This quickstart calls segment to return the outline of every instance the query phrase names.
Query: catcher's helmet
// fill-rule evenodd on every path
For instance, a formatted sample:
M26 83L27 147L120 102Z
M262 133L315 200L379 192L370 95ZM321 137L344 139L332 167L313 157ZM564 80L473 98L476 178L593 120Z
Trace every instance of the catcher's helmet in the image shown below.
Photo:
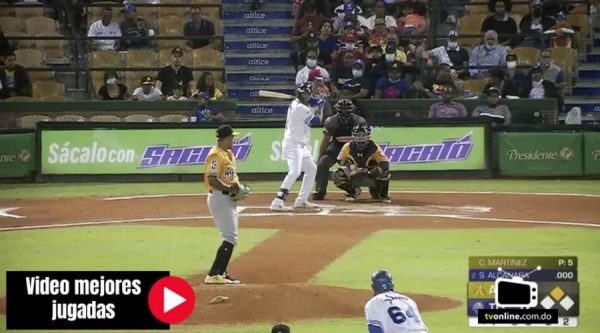
M392 279L392 277L390 273L384 270L380 270L372 274L371 278L372 284L372 288L375 292L380 293L394 290L394 285Z
M334 105L334 109L338 116L339 121L344 124L348 122L351 117L351 115L356 109L356 107L352 101L348 99L341 99L337 101L338 102Z
M313 92L313 88L311 83L309 82L305 82L297 88L297 92L298 94L305 93L312 95Z
M361 149L365 148L368 144L370 140L370 136L371 130L370 126L366 125L357 125L353 127L352 132L352 138L354 143Z

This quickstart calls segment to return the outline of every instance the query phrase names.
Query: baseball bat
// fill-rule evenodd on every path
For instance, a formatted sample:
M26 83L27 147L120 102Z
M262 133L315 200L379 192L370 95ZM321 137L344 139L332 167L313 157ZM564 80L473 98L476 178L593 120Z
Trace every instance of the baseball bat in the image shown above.
M292 100L296 98L295 96L283 93L265 90L259 90L258 95L258 96L263 97L271 98L288 100Z

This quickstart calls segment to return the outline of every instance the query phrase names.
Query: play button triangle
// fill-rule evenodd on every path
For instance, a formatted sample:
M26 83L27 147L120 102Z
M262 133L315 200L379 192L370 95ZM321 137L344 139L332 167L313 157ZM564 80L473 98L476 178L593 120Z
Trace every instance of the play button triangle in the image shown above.
M170 311L186 301L186 299L182 297L178 294L166 287L163 287L163 312L166 313Z

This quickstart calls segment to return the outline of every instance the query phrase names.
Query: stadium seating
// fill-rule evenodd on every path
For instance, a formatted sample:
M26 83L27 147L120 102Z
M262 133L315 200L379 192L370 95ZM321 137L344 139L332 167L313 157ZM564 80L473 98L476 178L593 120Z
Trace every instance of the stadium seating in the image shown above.
M6 17L0 17L0 26L5 34L8 33L23 33L24 31L24 26L22 21L18 19L13 17L9 17L5 16Z
M14 9L16 18L23 20L34 17L43 17L44 15L44 9L41 5L41 3L40 2L40 6L30 6L29 3L16 3Z
M35 41L36 48L44 53L47 61L50 59L61 59L65 57L65 40L56 39L50 40L45 40L41 39ZM58 37L63 35L55 33L42 33L35 36L44 37Z
M189 121L189 117L185 115L179 114L167 114L169 115L164 115L159 117L158 120L160 122L176 122L178 123L183 122L187 122Z
M459 21L459 33L461 45L470 46L478 46L481 42L481 37L463 37L463 35L480 35L481 27L483 21L487 16L482 14L478 14L476 15L470 15L463 18Z
M464 83L464 90L469 90L471 95L472 96L476 96L482 94L485 86L487 83L487 81L482 79L469 79L471 80L466 80Z
M45 61L43 53L41 51L34 49L20 49L15 51L15 54L17 59L17 63L26 68L41 68L45 67ZM29 73L29 74L32 81L39 80L51 80L54 76L54 72L50 71L33 71Z
M158 19L158 26L159 36L176 36L183 37L183 23L181 18L169 17L162 17ZM183 45L183 39L180 40L176 39L168 39L166 40L159 40L158 44L160 49L172 48L175 47Z
M44 33L58 33L58 25L56 21L50 18L46 17L31 17L25 20L25 32L31 35L34 35Z
M159 51L159 67L163 67L168 65L170 62L171 53L172 49L163 49ZM182 64L188 67L193 67L193 61L192 54L190 53L184 53L184 54L181 60Z
M518 57L518 65L523 65L532 66L536 65L539 61L541 51L538 49L530 47L517 47L512 50Z
M590 31L589 19L588 15L582 14L567 14L567 21L575 30L574 42L577 47L578 51L583 54L585 51L586 41Z
M34 81L33 84L33 95L34 99L43 101L60 100L66 99L64 93L65 89L63 84L52 81Z
M72 115L68 114L66 115L60 115L56 117L55 117L54 121L61 122L85 122L87 119L85 117L78 115Z
M15 15L14 7L10 6L8 3L0 2L0 17L11 17Z
M118 52L112 51L99 51L101 50L92 52L89 57L90 63L90 68L109 67L121 67L121 56ZM90 72L91 74L94 89L97 93L98 88L103 84L104 71L94 70Z
M95 115L89 118L90 123L91 122L122 122L122 120L120 117L113 115Z
M223 67L224 63L224 57L223 53L214 49L210 47L205 47L203 48L195 49L192 53L194 67Z
M151 122L155 119L151 116L146 114L133 114L125 117L123 119L124 122Z
M31 129L35 128L37 123L40 122L46 121L50 121L50 117L49 117L45 115L26 115L28 116L24 116L17 119L17 127L22 128L31 128Z
M10 44L16 49L35 48L35 40L12 40L11 39ZM29 35L23 32L10 32L5 34L6 37L13 37L17 38L22 37L28 37Z

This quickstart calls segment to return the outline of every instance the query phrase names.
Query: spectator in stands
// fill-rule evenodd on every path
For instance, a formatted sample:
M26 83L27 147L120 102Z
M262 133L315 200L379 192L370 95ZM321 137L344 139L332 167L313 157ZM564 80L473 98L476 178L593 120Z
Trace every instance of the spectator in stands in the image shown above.
M544 32L551 29L556 24L555 20L544 12L542 4L542 0L533 0L531 3L531 11L523 17L519 25L520 31L525 35L520 46L542 49L546 47L547 43Z
M453 25L457 23L457 19L460 15L459 12L463 12L464 10L465 5L470 1L468 0L446 0L444 1L445 5L445 8L447 13L446 22L448 24Z
M402 64L396 61L391 67L386 77L383 77L378 80L376 84L375 97L377 99L394 99L405 98L410 89L410 83L406 80L402 78Z
M493 87L497 88L500 93L502 98L506 98L507 96L511 96L516 97L520 96L520 87L517 86L514 81L506 79L504 70L500 69L490 69L489 72L488 82L484 88L485 93L489 88Z
M426 78L423 84L419 81L415 81L413 84L413 88L423 93L428 98L442 98L444 89L447 86L451 86L454 88L454 92L458 94L462 94L462 90L456 84L455 80L453 80L451 68L448 64L440 64L438 67L436 76L432 78Z
M308 82L312 82L313 86L313 90L315 95L327 100L330 96L330 90L324 81L324 77L322 75L320 70L315 68L310 70L308 77Z
M340 33L347 26L348 22L351 22L353 27L356 29L356 33L361 36L365 35L363 28L366 24L366 19L362 15L358 13L356 7L352 4L343 4L344 12L342 16L334 17L333 28L335 32Z
M371 31L374 31L376 26L376 19L383 19L384 26L391 31L396 31L397 27L397 23L395 18L390 15L386 15L386 2L382 0L378 0L375 4L375 14L366 19L365 24L366 28Z
M334 9L334 14L335 16L343 18L349 11L353 11L357 14L359 15L363 15L363 11L361 7L355 4L355 1L351 0L343 0L343 3L338 6Z
M361 40L357 38L356 34L348 33L339 41L337 55L334 62L336 65L344 63L344 54L347 52L352 52L354 57L358 59L366 59L364 52L364 45Z
M327 53L332 58L334 58L337 47L337 37L332 34L333 30L333 24L329 21L324 21L320 29L320 33L318 38L319 40L319 48L320 52Z
M179 84L175 84L173 88L172 95L168 96L166 100L169 101L186 101L189 99L182 95L182 88Z
M484 117L493 120L493 124L510 125L511 121L511 114L509 108L505 105L499 104L500 98L500 91L495 87L490 87L486 92L488 105L480 105L476 107L472 114L473 117Z
M303 68L299 70L296 76L295 83L297 87L308 81L309 71L312 69L318 69L323 77L325 82L327 83L330 81L330 77L329 73L326 69L322 67L317 65L317 59L318 55L316 50L311 50L307 53L306 60L306 64Z
M132 95L131 99L140 101L145 102L151 102L160 101L164 99L163 93L156 87L153 78L150 76L146 76L141 79L141 86L135 89Z
M466 77L466 71L464 68L468 66L469 59L469 55L466 49L460 47L458 40L458 34L456 30L451 30L448 35L447 46L440 46L430 50L423 52L422 56L428 60L427 65L435 65L433 58L437 59L437 64L447 64L453 67L457 71L458 77Z
M203 72L198 80L196 86L196 90L207 93L209 96L210 100L220 100L224 99L224 93L220 89L216 87L215 83L215 79L213 75L209 72Z
M4 62L4 68L0 70L0 99L5 99L16 96L25 96L32 97L32 85L27 70L23 67L17 64L16 56L14 52L10 51L6 56Z
M175 83L177 83L182 87L184 96L188 96L194 87L193 76L192 71L188 67L181 64L181 57L183 57L183 50L178 47L173 48L171 53L170 64L160 69L157 78L156 87L161 90L163 95L167 96L172 94L172 90Z
M442 101L432 104L429 110L428 118L446 118L463 117L467 117L468 115L467 111L464 105L453 100L458 95L455 89L452 85L448 85L444 87L442 95Z
M482 22L481 31L482 33L491 30L495 31L498 35L498 42L502 45L514 46L516 43L517 25L514 19L509 16L509 13L512 7L512 0L490 0L488 4L489 11L494 12L494 15L489 16Z
M416 3L412 1L408 1L404 3L402 15L398 20L397 25L398 31L401 35L410 36L423 36L427 29L427 21L425 17L425 13L420 11L416 7Z
M12 50L10 45L2 30L2 28L0 25L0 69L4 64L4 60L5 58Z
M556 87L551 81L545 80L543 76L544 72L541 66L538 65L531 70L530 80L527 81L523 91L521 97L526 98L536 99L549 98L558 98L560 101L560 96Z
M473 49L469 63L470 67L498 66L505 67L506 63L506 48L498 44L498 36L496 32L492 30L488 30L484 36L484 43L478 46ZM483 68L472 68L468 70L472 77L479 78L484 78L487 74L487 69Z
M347 50L341 53L343 57L343 62L340 64L336 64L331 74L331 89L334 96L339 96L344 84L352 80L353 76L353 64L356 59L355 59L352 51Z
M274 325L271 330L271 333L290 333L290 327L284 324L276 324L278 325Z
M370 46L376 46L385 47L387 43L387 36L386 38L387 31L385 22L385 18L377 18L374 24L374 28L370 34L368 41Z
M206 92L196 92L191 96L196 99L198 104L192 111L192 122L223 122L225 119L223 115L217 110L209 105L209 101L210 97Z
M318 29L321 27L324 22L329 21L326 17L321 14L317 12L315 2L314 0L309 0L304 2L303 6L305 13L302 17L297 20L293 28L292 35L292 42L296 43L306 36L309 32L313 32L318 33Z
M112 20L113 16L112 8L108 6L102 9L101 15L101 19L91 24L88 31L88 37L121 37L121 30L118 24ZM118 50L118 39L93 39L91 42L92 48L96 50Z
M369 80L365 75L365 62L359 59L353 62L352 69L352 79L344 84L342 88L342 98L347 98L352 100L359 99L364 99L369 98L370 94L369 93L372 84Z
M514 90L507 87L506 85L505 90L507 96L520 96L523 89L527 80L526 75L522 71L517 68L518 58L516 54L512 52L509 52L506 57L506 64L507 68L506 71L505 80L511 84L514 88Z
M379 57L380 61L376 63L373 61L372 66L368 74L370 81L376 83L380 79L386 76L389 71L393 65L397 62L404 63L403 61L398 61L396 45L392 44L387 44L384 55ZM374 61L377 59L375 54Z
M307 53L312 50L317 52L317 62L319 66L326 67L332 65L332 59L330 53L322 52L319 46L319 35L311 31L302 42L302 50L297 53L297 59L295 63L296 65L305 63Z
M215 36L215 29L214 25L210 20L202 18L202 13L201 6L195 5L191 9L191 21L186 22L183 28L184 32L184 36L188 38L183 47L187 51L191 51L194 49L200 48L211 45L213 37Z
M98 97L102 100L124 100L128 98L127 93L127 87L123 84L119 82L117 73L113 70L106 70L104 73L104 83L99 89L97 93Z
M543 79L552 82L555 86L560 94L565 86L566 86L565 75L563 71L560 67L553 63L550 50L543 50L540 55L539 65L543 71Z
M121 33L123 37L121 40L122 42L122 48L126 50L131 49L137 49L152 48L152 41L147 37L154 34L154 31L150 32L148 29L146 21L142 18L138 18L136 14L136 9L134 5L130 3L126 3L123 8L124 18L120 25Z
M545 33L553 35L551 43L553 47L571 47L571 36L573 36L575 32L566 19L567 19L565 12L559 12L556 17L556 24L548 31Z

